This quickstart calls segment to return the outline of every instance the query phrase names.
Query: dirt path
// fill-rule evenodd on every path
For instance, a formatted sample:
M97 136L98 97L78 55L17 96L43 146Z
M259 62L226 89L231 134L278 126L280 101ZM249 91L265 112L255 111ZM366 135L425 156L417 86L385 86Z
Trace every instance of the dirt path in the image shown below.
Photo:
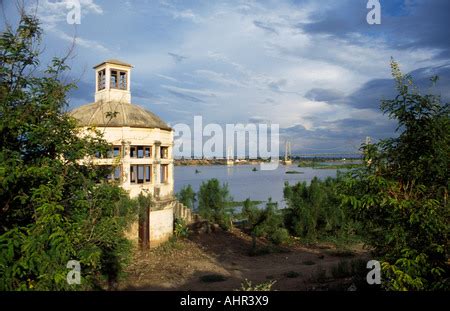
M242 281L247 279L256 284L272 280L276 281L272 288L276 290L303 290L320 289L323 283L334 283L329 281L332 267L337 265L341 260L354 260L358 258L365 258L368 254L360 248L354 249L352 254L338 252L330 246L324 245L319 248L308 248L297 245L292 246L279 252L250 256L251 238L235 228L232 232L217 231L210 234L195 235L187 239L165 245L157 249L145 252L137 253L133 262L127 269L128 276L120 285L120 289L129 290L232 290L240 288ZM224 280L214 282L202 280L201 277L207 275L219 275L224 276ZM263 242L259 242L260 249L265 246ZM345 278L337 282L349 282Z

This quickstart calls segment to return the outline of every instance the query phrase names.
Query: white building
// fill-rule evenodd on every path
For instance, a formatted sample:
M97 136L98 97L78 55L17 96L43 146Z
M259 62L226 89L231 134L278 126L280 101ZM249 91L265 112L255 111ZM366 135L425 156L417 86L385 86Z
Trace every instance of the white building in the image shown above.
M129 234L132 238L140 240L143 245L155 246L165 241L173 234L173 208L175 204L173 192L174 187L172 150L173 146L173 130L157 116L151 112L131 103L131 94L130 90L132 65L116 60L108 60L94 67L96 76L95 102L87 104L73 110L71 114L86 131L89 127L94 127L103 133L104 137L112 146L110 152L105 155L100 155L92 161L97 165L105 165L113 167L113 173L108 178L119 181L121 186L130 193L130 197L137 197L141 192L153 194L155 203L148 215L140 221L141 225L135 224Z

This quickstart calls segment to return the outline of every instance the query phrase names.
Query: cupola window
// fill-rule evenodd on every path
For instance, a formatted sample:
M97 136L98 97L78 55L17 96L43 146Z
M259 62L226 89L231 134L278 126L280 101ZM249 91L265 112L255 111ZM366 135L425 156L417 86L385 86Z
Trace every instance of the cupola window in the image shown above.
M105 89L106 76L105 75L105 69L98 71L98 89L99 91Z
M111 88L113 88L125 90L127 89L127 71L111 70L110 85Z

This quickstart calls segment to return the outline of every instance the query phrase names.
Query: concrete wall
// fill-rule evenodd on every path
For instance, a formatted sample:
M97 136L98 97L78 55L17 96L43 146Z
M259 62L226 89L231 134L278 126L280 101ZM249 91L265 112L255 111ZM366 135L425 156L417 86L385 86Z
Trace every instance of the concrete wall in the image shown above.
M162 243L166 241L172 236L173 232L173 220L174 222L173 213L173 207L168 209L154 211L150 212L150 247L155 247Z

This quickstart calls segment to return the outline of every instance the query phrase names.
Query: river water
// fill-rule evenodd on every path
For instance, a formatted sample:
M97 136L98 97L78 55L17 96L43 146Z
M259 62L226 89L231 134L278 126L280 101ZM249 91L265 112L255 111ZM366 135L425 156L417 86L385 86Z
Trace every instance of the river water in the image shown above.
M315 169L307 167L298 167L295 165L287 166L279 165L276 170L262 171L258 165L237 165L229 167L222 165L213 165L211 166L175 166L174 174L175 182L175 192L177 192L183 187L190 184L197 193L202 182L214 178L218 179L221 183L227 183L230 194L235 201L242 201L248 198L258 201L266 201L271 197L273 202L278 202L280 208L286 207L283 197L283 188L286 181L291 185L305 181L309 182L316 176L322 180L329 176L336 177L337 169ZM302 174L286 174L287 171L295 171L302 172ZM258 171L253 171L254 167Z

